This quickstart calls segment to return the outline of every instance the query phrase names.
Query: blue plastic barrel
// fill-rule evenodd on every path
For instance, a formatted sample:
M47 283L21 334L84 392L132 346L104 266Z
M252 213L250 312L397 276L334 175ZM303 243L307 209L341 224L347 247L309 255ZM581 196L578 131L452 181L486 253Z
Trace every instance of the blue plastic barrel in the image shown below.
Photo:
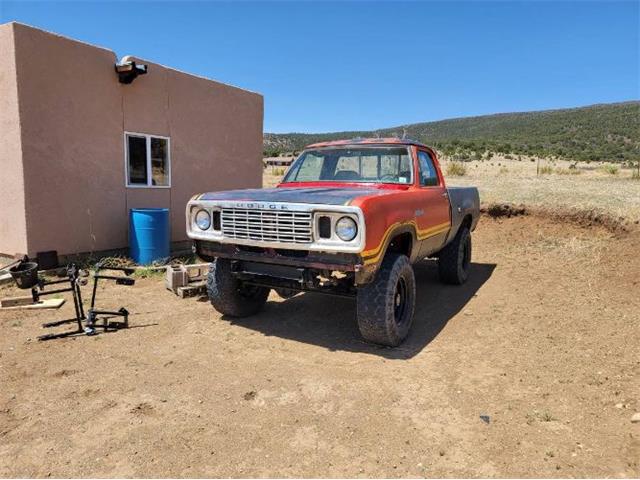
M168 258L170 251L170 232L169 209L163 208L138 208L134 209L130 209L129 220L129 245L131 258L137 263L141 265L147 265L153 262Z

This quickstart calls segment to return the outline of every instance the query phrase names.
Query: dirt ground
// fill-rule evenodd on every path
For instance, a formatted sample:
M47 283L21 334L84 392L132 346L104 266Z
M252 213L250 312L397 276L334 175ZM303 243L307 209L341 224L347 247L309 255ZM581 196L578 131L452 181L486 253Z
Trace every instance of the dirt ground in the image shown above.
M640 424L630 420L640 409L640 232L613 234L599 227L586 228L533 216L497 219L483 218L474 236L474 260L470 281L462 287L440 285L433 264L425 261L417 266L418 298L415 323L409 339L398 349L369 346L358 337L353 300L305 294L283 302L273 294L263 313L245 320L221 319L204 299L180 299L165 290L160 278L140 279L134 287L108 286L98 294L105 307L125 306L133 312L130 329L96 336L39 342L40 323L71 315L69 301L61 310L0 312L0 475L4 477L294 477L640 477ZM0 296L14 295L19 291L3 288Z

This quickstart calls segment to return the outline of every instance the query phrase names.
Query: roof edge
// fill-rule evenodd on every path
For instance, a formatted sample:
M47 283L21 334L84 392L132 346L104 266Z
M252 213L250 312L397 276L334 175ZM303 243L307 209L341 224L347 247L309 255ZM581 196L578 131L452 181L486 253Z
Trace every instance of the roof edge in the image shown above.
M73 38L54 32L38 27L16 21L12 21L0 24L0 27L11 25L15 28L15 27L38 31L59 38L108 52L113 56L115 62L119 61L118 60L117 54L111 49ZM139 57L135 55L125 55L131 57L141 62L147 62L175 72L212 82L244 92L260 96L263 99L263 95L257 92L233 85L207 77L188 72L156 62L152 60Z

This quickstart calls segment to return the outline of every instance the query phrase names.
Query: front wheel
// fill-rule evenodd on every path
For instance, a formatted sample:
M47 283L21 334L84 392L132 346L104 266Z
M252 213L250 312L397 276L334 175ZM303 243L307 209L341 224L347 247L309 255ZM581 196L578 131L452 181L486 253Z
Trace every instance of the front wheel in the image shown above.
M263 307L266 302L270 289L263 287L248 285L237 279L232 275L231 263L230 259L218 258L210 265L207 281L207 293L213 307L222 314L234 317L246 317L258 313Z
M405 339L412 325L415 307L416 290L414 273L408 258L404 255L388 253L385 257L375 279L370 283L359 288L357 294L357 319L360 332L367 341L388 346L397 346Z

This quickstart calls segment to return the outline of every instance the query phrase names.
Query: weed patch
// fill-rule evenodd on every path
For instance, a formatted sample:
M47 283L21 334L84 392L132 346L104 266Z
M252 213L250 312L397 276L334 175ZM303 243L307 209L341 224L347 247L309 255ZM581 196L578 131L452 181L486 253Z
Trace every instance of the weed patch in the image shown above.
M461 162L455 161L448 164L446 169L447 175L454 176L462 176L466 175L466 166Z

